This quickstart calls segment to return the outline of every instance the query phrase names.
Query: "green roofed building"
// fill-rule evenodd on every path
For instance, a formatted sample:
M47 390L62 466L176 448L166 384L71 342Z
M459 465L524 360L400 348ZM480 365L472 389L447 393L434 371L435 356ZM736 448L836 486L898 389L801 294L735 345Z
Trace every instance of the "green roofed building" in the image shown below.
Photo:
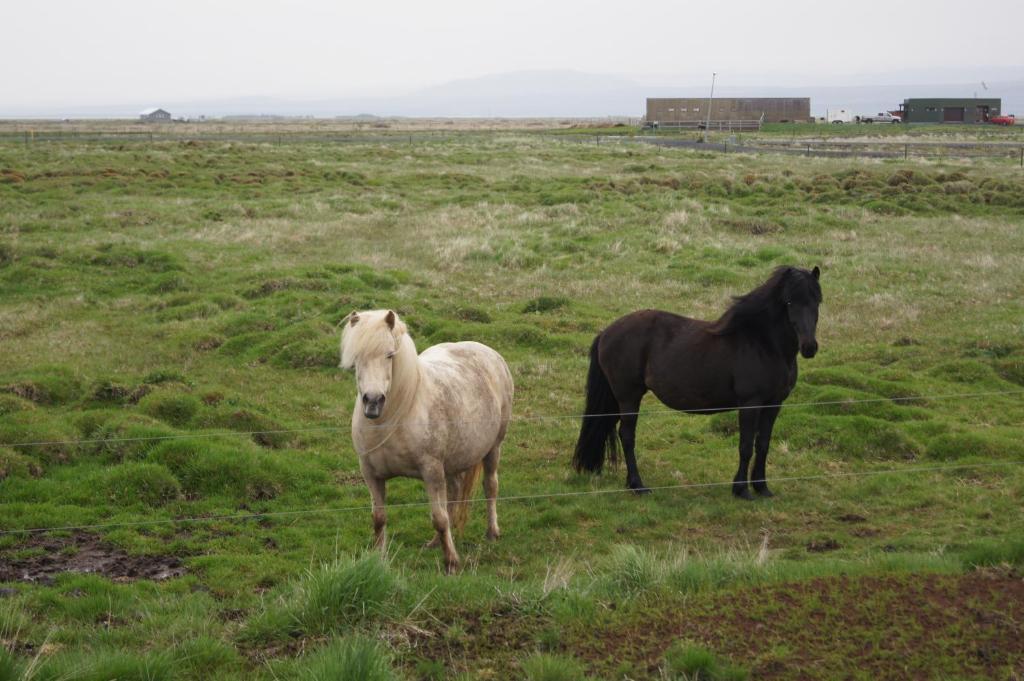
M901 106L902 121L906 123L987 123L992 116L1000 115L1001 100L997 98L952 98L930 99L915 98L905 100Z

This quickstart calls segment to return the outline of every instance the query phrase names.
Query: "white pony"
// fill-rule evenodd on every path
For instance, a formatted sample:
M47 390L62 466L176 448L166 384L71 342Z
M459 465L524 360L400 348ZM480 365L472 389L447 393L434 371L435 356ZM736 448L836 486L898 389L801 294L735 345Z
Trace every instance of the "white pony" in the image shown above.
M473 486L483 470L488 509L488 539L499 538L496 508L500 451L511 413L514 384L505 360L495 350L476 342L444 343L429 348L419 355L405 325L391 309L351 313L345 322L341 338L341 369L355 369L358 393L352 419L352 436L362 472L372 498L375 546L385 547L385 482L398 475L423 479L429 500L435 536L428 546L442 546L448 573L454 572L460 564L450 529L464 527Z

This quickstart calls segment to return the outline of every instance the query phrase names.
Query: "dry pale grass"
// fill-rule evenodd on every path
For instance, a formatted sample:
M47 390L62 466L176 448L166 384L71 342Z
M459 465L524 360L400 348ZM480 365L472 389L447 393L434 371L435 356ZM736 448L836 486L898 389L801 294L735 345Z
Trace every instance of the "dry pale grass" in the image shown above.
M335 236L344 236L349 232L360 228L360 223L370 222L363 216L345 216L344 218L331 221L291 220L277 218L271 219L255 219L236 222L213 222L187 234L187 239L225 245L245 245L267 248L291 245L298 246Z
M12 120L0 121L0 134L40 133L100 133L180 135L223 134L371 133L449 131L524 131L603 126L628 122L627 118L612 117L592 118L492 118L457 117L414 118L396 117L366 118L344 117L324 119L313 119L301 117L270 117L242 119L224 118L195 122L151 123L128 119L70 120L66 122L55 120Z
M568 588L576 571L575 564L568 558L563 556L554 563L547 566L542 584L542 592L545 597L555 591Z
M11 307L0 308L0 339L7 340L30 336L49 321L52 311L36 304L22 304Z
M54 312L49 312L47 322L34 327L29 332L31 343L5 343L5 364L12 367L26 367L56 363L74 366L86 366L95 367L97 363L116 362L126 338L112 336L102 322L89 320L60 320Z

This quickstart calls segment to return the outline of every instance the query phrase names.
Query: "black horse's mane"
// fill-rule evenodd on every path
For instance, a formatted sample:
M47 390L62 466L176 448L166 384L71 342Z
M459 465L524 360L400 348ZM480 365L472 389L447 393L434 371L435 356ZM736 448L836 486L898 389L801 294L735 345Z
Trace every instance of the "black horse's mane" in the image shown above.
M776 314L781 301L793 298L810 301L821 302L821 287L811 273L803 269L787 266L781 266L776 268L768 279L761 285L744 295L734 297L732 305L709 327L709 331L717 335L725 335L751 329L755 326L763 326L765 322Z

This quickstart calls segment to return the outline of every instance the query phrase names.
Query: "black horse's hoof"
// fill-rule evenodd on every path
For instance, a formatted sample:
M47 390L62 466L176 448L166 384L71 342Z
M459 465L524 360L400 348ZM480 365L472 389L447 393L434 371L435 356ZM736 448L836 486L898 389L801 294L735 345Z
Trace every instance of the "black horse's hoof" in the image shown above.
M753 501L754 499L753 495L748 487L744 487L742 488L734 488L733 493L735 497L748 501Z
M641 481L637 483L628 483L628 488L630 489L637 495L651 494L652 490L644 485Z
M755 487L755 491L760 497L765 498L770 498L775 496L771 490L765 486L760 488Z

